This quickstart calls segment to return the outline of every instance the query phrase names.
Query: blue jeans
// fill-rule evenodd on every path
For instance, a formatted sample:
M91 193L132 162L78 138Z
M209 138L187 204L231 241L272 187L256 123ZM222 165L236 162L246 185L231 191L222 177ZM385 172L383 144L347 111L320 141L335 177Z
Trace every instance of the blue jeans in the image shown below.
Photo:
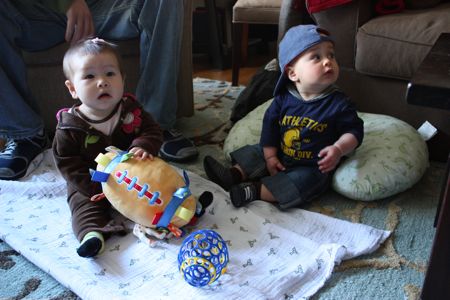
M177 96L176 91L183 24L183 1L179 0L86 0L92 14L97 36L109 40L121 40L140 37L140 78L136 92L137 97L143 106L164 129L170 129L176 122ZM35 136L43 127L43 121L39 115L38 106L28 86L26 76L26 66L21 55L21 49L28 51L38 51L48 49L64 41L67 18L65 14L55 12L35 1L11 0L0 0L0 138L20 139ZM35 2L32 6L29 2Z
M282 159L282 163L287 169L272 176L271 177L267 170L262 148L258 145L248 145L233 151L230 155L234 162L238 164L250 180L258 179L272 194L278 202L278 206L282 209L286 209L294 207L299 207L311 201L327 190L330 185L332 176L332 172L326 173L321 173L317 166L296 165L295 162ZM278 157L283 157L280 153Z

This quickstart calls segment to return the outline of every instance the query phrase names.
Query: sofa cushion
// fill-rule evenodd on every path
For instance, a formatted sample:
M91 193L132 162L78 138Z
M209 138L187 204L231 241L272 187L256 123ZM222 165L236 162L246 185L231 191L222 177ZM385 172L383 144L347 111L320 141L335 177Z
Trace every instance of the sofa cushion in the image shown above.
M356 39L357 47L355 61L355 69L363 74L404 79L410 79L437 39L441 32L450 32L450 3L445 3L429 9L413 10L406 10L400 13L376 17L367 22L359 28Z
M233 7L233 12L232 17L234 23L245 23L268 24L278 24L281 5L282 0L238 0Z

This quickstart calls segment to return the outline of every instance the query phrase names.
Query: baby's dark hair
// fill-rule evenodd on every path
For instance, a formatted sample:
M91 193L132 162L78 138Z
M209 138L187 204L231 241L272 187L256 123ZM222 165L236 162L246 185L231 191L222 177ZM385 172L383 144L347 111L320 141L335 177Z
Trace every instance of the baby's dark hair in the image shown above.
M123 75L121 56L117 49L119 47L115 44L98 38L89 38L80 41L70 47L65 54L63 60L63 71L67 79L71 79L72 71L70 65L71 59L75 56L94 55L106 52L110 52L117 58L120 70Z

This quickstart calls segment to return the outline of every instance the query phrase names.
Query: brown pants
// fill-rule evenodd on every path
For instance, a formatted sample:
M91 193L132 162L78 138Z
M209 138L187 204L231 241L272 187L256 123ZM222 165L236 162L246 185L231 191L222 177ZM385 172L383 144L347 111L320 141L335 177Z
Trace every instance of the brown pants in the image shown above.
M124 234L127 233L123 224L116 224L111 214L113 209L109 201L106 199L94 202L90 200L90 198L76 191L70 191L69 187L68 198L68 202L72 216L72 228L75 235L80 242L88 232L95 231L105 234L105 238L114 233Z

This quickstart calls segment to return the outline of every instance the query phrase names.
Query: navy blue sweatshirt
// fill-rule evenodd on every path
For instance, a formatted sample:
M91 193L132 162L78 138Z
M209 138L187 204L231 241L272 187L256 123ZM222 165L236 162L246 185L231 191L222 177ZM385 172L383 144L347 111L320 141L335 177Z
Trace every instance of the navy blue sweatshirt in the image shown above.
M289 161L294 161L301 165L316 165L319 159L318 154L324 147L334 144L344 133L352 133L358 141L358 147L363 139L363 122L357 115L356 109L347 96L336 88L333 87L324 94L314 99L306 101L293 95L288 91L281 94L277 95L265 113L263 123L260 145L264 147L268 146L277 148L285 156L290 157Z

